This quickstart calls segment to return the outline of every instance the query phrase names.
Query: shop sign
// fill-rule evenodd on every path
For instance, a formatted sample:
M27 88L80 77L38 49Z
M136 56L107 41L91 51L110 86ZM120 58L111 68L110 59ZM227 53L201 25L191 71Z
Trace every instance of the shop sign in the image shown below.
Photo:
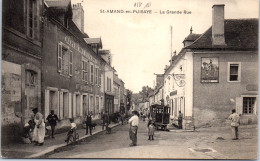
M170 92L170 96L177 95L177 90L173 90L175 91Z

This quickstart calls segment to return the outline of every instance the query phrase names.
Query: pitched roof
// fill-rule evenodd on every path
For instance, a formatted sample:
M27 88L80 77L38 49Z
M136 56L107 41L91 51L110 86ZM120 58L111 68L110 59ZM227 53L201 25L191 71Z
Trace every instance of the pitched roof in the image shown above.
M190 34L183 40L186 41L194 41L200 37L202 35L200 34Z
M101 55L105 54L103 55L107 54L110 54L110 50L104 49L103 50L99 50L99 54Z
M175 55L173 58L172 64L169 66L165 72L165 74L169 72L175 65L176 67L176 65L178 62L186 52L186 49L182 48L182 50L177 54L179 55Z
M84 38L84 40L85 40L87 44L99 44L102 48L102 43L101 38Z
M185 49L214 49L235 50L254 50L258 49L258 19L226 19L224 23L224 28L225 34L224 32L225 38L226 46L216 46L212 45L212 27L211 27L189 46L185 47Z
M68 7L69 3L70 5L71 0L44 0L45 4L47 4L47 7L51 7L64 8Z

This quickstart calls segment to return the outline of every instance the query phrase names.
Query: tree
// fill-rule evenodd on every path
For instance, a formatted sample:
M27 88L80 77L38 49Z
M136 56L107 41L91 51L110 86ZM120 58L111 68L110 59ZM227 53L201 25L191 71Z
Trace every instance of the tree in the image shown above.
M153 92L153 89L151 87L147 86L143 86L142 89L142 91L139 91L140 96L141 94L142 101L144 101L148 99L149 95L149 94Z
M127 101L127 111L129 111L132 103L132 96L133 92L132 91L127 89L127 97L126 95Z

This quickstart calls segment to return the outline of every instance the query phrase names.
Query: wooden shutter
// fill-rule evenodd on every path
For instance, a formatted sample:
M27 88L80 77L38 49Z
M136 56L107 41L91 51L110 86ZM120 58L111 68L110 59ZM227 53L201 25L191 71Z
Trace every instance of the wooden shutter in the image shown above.
M82 80L85 80L85 76L84 78L85 73L84 70L85 70L84 65L85 67L85 63L82 59Z
M239 114L243 114L243 97L236 97L236 113Z
M73 96L70 92L69 95L69 99L68 103L69 101L68 109L69 107L68 112L68 117L71 118L72 118L72 113L73 105L72 104L73 100L72 99Z
M46 118L49 114L50 109L49 104L50 91L49 90L45 90L45 117L43 118L47 119Z
M63 92L61 91L60 90L59 95L60 99L59 100L60 103L58 104L60 105L59 112L59 119L63 119L63 115L64 111L62 110L64 110L64 106L63 101L64 103L63 96Z
M58 43L58 72L61 72L62 70L62 43L60 43L62 42Z
M101 86L101 70L99 70L98 73L99 78L98 79L98 85Z
M71 50L69 52L70 56L69 67L69 76L72 76L73 70L73 65L72 67L73 61L73 54Z

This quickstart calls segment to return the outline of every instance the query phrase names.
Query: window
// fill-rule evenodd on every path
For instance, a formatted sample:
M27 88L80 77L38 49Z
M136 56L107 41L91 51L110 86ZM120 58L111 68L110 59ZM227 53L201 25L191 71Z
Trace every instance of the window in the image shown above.
M229 61L228 66L228 82L240 82L241 74L241 65L240 61L239 63L230 63Z
M98 75L98 84L101 88L101 70L99 70Z
M107 77L107 91L111 91L111 79Z
M90 68L91 72L90 70L91 78L91 80L90 81L92 85L94 82L94 65L91 65L91 70Z
M72 64L73 54L71 50L69 50L69 48L64 44L60 42L58 45L58 72L62 74L63 75L68 76L72 76L72 68L73 68Z
M94 108L94 103L93 96L90 96L90 104L89 109L91 113L92 111L93 112ZM93 114L93 113L92 113L92 114Z
M243 114L253 114L254 113L254 109L256 100L256 97L243 97Z
M39 7L37 3L39 3L35 0L27 0L26 3L26 9L27 7L26 11L27 23L27 36L33 39L34 39L38 40L39 38Z
M98 68L95 68L95 84L98 85Z
M96 107L95 114L98 114L99 112L99 97L96 97Z
M88 82L88 64L87 60L82 60L82 80Z
M26 70L26 85L34 86L36 83L36 77L37 73L33 71L29 70Z

